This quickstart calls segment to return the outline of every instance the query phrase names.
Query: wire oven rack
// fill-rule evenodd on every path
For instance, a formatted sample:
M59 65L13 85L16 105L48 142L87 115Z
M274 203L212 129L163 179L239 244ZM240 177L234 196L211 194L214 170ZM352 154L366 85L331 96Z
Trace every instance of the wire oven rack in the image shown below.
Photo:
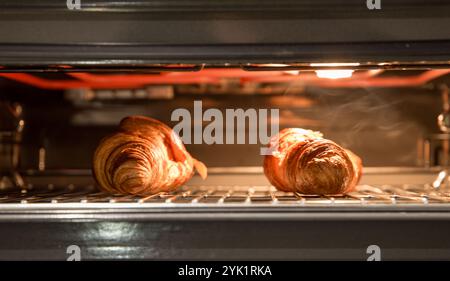
M222 207L233 206L248 208L261 206L270 207L280 207L287 206L310 207L369 206L401 206L412 205L416 206L437 205L443 206L450 203L450 192L437 190L428 185L359 185L355 192L343 195L330 196L308 195L277 191L273 186L185 186L175 192L167 193L160 193L145 197L116 195L99 192L93 185L83 186L76 186L72 184L65 186L57 186L49 184L45 187L34 187L29 185L27 189L17 190L0 190L0 209L19 205L34 207L45 206L50 208L55 207L73 206L81 208L97 206L120 207L132 206L149 207L211 207L218 206Z

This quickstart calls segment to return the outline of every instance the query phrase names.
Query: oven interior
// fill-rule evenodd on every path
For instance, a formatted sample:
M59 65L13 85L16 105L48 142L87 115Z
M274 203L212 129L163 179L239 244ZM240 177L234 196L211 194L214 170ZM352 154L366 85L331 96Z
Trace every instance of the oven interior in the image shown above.
M333 209L401 211L411 209L447 208L450 196L447 190L448 135L438 117L446 114L448 68L408 69L358 68L358 65L318 64L306 69L276 64L267 64L250 67L169 66L163 71L105 72L12 72L0 73L2 94L2 130L1 137L2 169L0 207L5 211L28 210L130 208L174 209L182 212L191 208L199 212L228 209L238 210L259 209L300 212L319 209L329 211ZM114 130L121 119L129 115L144 115L159 119L172 127L178 123L171 115L178 108L186 109L193 114L214 108L226 115L227 109L279 109L279 128L299 127L320 131L328 138L355 152L363 159L364 173L356 192L338 196L303 195L278 191L269 184L263 173L263 157L259 152L262 143L222 144L191 143L185 145L192 155L206 164L210 175L205 181L196 176L177 192L156 194L147 197L110 195L99 191L91 175L92 155L99 141ZM251 126L247 122L244 131L249 136ZM203 127L208 126L208 121L200 121ZM196 120L191 120L192 129Z

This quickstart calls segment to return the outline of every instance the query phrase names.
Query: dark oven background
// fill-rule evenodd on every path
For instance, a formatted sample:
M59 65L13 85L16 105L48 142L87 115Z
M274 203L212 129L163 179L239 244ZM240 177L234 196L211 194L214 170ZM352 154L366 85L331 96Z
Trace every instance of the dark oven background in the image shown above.
M38 168L38 152L40 147L46 147L46 169L67 168L90 169L93 151L101 138L115 129L120 119L128 115L139 114L157 118L173 127L175 123L170 121L172 111L178 108L186 108L193 112L194 100L202 100L204 109L215 108L223 110L227 108L268 108L280 108L280 127L300 127L322 131L326 137L354 151L362 157L366 166L417 166L418 139L438 131L435 119L442 109L439 91L430 85L418 88L328 89L309 87L298 89L286 89L277 94L242 94L228 90L217 93L208 92L208 89L193 94L189 87L177 86L172 87L174 95L168 99L128 100L122 99L118 100L79 102L67 98L68 94L61 91L45 91L4 79L0 80L2 100L22 103L25 122L21 167L28 169ZM187 145L189 152L209 166L261 166L262 158L259 154L260 145L237 144L233 145L194 145Z

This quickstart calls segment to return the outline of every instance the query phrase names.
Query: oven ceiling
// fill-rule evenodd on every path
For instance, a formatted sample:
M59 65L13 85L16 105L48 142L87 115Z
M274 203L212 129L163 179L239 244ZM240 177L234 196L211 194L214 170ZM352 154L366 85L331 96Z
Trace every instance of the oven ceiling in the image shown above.
M54 0L24 1L1 1L0 6L0 61L4 71L63 69L69 67L78 69L95 68L119 69L144 68L157 64L184 63L217 65L230 64L244 65L248 63L304 63L327 62L392 63L407 65L418 64L448 65L450 60L450 28L450 3L444 1L406 0L382 1L382 10L368 10L365 0L256 1L252 0L242 1L153 1L149 0L123 1L97 1L81 0L81 10L69 10L65 1Z

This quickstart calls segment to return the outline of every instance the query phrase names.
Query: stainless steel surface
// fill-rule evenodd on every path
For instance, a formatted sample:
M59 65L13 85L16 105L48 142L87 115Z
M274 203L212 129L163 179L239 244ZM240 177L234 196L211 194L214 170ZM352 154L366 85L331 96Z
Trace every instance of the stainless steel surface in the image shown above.
M450 131L450 125L449 123L450 119L449 117L450 111L448 87L445 84L441 86L441 93L442 97L443 111L438 117L438 124L439 128L442 132L447 133Z
M443 170L438 173L437 178L433 182L432 186L435 188L439 188L442 186L448 187L449 183L448 171L449 161L449 140L447 135L447 138L443 138L441 142L442 150L442 154L441 165L443 166ZM450 129L450 113L449 96L448 89L447 85L444 84L440 86L441 91L443 110L443 112L437 117L439 129L445 134L448 134Z
M2 121L0 124L0 176L9 177L9 178L15 186L20 188L24 186L24 181L20 173L17 171L19 166L21 153L21 148L22 136L25 125L25 121L23 117L23 108L19 103L0 102L0 110L2 115L1 117ZM4 180L1 177L0 182Z

